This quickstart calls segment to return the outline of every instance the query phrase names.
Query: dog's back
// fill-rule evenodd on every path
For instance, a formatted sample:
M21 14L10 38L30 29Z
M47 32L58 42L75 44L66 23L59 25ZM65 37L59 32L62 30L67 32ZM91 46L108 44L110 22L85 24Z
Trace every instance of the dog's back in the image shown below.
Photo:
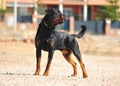
M76 37L80 38L83 37L84 33L85 35L86 27L84 26L82 26L82 30L77 34L71 34L71 35L67 33L63 32L61 32L54 30L52 31L50 36L49 37L48 39L47 37L47 41L50 45L51 44L52 47L56 50L60 50L70 48L70 50L73 46L74 48L74 45L78 42L75 40L75 36Z

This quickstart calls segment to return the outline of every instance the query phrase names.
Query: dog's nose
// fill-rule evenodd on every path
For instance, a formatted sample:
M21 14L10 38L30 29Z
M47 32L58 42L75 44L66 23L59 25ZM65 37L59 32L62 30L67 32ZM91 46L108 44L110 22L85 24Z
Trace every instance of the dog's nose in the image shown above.
M66 17L63 13L62 18L65 22L66 18Z

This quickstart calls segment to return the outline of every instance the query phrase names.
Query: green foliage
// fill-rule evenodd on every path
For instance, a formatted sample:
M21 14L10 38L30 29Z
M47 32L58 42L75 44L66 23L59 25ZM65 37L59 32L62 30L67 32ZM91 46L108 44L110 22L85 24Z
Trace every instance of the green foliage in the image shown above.
M4 11L7 13L13 13L14 11L14 9L12 8L8 8Z
M3 21L4 20L4 16L5 10L1 9L0 10L0 21Z
M119 0L106 0L110 3L115 3Z
M1 9L0 10L0 15L3 15L5 12L5 10Z
M111 4L112 5L104 6L100 7L98 11L100 12L96 13L96 15L95 15L97 20L105 20L106 18L110 18L112 20L118 20L120 17L120 12L118 12L119 7L120 6L116 5L117 0L108 0Z
M5 13L9 13L13 12L13 9L11 8L9 9L5 9L7 10L0 9L0 21L4 21L4 17Z
M1 9L0 10L0 15L4 15L6 13L12 13L13 12L13 8L10 8L5 10Z

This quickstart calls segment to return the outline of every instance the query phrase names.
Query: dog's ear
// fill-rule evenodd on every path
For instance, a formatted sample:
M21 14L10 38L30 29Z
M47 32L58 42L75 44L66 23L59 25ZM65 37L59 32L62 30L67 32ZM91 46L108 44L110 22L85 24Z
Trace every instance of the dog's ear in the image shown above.
M54 8L50 8L52 9L47 9L46 12L49 13L56 13L56 9Z
M49 13L50 11L50 9L48 9L44 12Z
M47 13L51 13L55 12L55 8L50 8L52 9L47 9L46 11Z

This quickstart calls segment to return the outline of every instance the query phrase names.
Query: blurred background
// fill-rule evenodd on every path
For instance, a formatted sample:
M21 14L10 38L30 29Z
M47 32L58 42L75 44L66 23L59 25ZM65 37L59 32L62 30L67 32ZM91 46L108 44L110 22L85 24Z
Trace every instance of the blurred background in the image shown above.
M68 31L71 29L70 21L70 17L71 17L75 18L71 21L74 21L73 28L75 32L80 30L80 26L83 24L87 25L88 27L88 31L93 34L112 35L120 35L120 30L119 32L120 24L120 20L119 22L120 16L120 7L119 9L120 4L120 0L98 0L96 3L96 0L0 0L0 28L11 29L15 30L13 31L22 30L33 30L37 29L37 27L41 20L45 14L45 10L49 8L57 8L61 10L66 16L66 20L64 24L58 27L58 29L62 29ZM109 24L110 23L107 27L106 22L107 20ZM106 32L106 28L112 29L110 30L112 31L107 30Z
M70 86L120 86L120 6L120 0L0 0L0 86L57 86ZM75 38L78 42L85 66L88 72L89 78L85 79L82 78L82 73L78 63L77 67L78 69L78 77L68 77L72 72L72 68L64 59L60 51L55 52L54 58L50 72L50 76L46 77L42 76L43 75L37 76L33 75L35 71L36 65L36 61L34 41L35 36L38 26L45 14L45 10L50 8L57 8L66 15L66 21L62 24L57 26L55 30L60 30L69 33L77 33L81 30L80 26L84 24L87 26L87 31L84 37L80 39ZM46 65L47 61L48 53L44 52L42 53L41 70L42 75Z

